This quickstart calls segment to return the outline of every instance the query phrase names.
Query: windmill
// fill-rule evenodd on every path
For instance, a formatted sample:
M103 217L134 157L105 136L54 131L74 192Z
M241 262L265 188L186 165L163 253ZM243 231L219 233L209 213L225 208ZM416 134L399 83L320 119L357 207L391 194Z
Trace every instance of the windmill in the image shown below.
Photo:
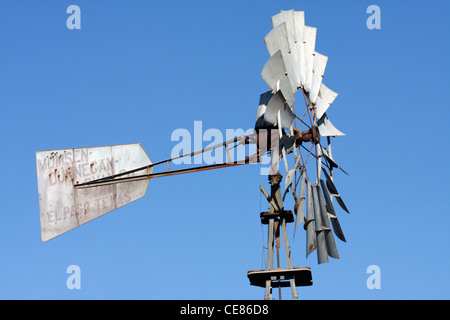
M305 26L305 12L290 10L281 12L271 18L273 28L264 39L270 56L262 71L261 75L270 90L261 95L253 134L233 138L219 144L153 163L139 143L134 144L38 151L36 158L42 242L45 242L144 196L150 180L155 178L256 163L265 155L270 155L269 193L260 184L260 189L269 203L269 211L260 213L261 223L268 226L267 267L263 270L252 270L247 273L251 285L265 287L265 299L272 299L272 287L291 287L292 299L298 299L296 287L312 285L311 268L294 268L291 259L286 224L295 221L294 233L303 222L306 235L306 257L316 250L319 264L329 262L328 257L339 258L333 234L339 239L346 242L333 203L333 198L344 211L348 211L334 183L334 168L345 172L332 157L331 138L344 135L329 120L326 112L338 95L324 85L323 78L328 58L315 51L316 28ZM173 170L170 165L175 160L215 150L224 147L228 160L222 163ZM238 145L256 144L256 152L238 161L231 159L229 152ZM274 267L274 243L277 249L278 262L281 230L288 268ZM284 203L289 193L295 201L294 210L285 210ZM296 105L295 94L301 97L304 108ZM284 165L285 173L284 181L279 169L280 162ZM322 143L326 137L326 146Z

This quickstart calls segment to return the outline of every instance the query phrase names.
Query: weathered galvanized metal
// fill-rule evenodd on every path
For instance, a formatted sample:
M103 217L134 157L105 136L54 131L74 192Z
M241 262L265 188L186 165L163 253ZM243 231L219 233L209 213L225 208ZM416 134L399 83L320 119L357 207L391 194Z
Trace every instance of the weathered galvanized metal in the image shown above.
M264 129L270 129L274 127L273 123L272 123L265 121L265 114L267 106L269 102L273 95L272 91L268 91L260 95L260 100L258 108L256 120L255 125L255 130Z
M303 172L301 177L300 184L300 189L299 194L297 199L298 203L298 212L296 212L296 219L294 231L295 232L299 225L303 223L305 221L305 217L304 213L305 209L305 201L306 181L306 172Z
M303 84L304 88L307 92L311 91L313 71L314 60L315 44L316 40L317 28L306 26L304 26L304 39L305 63L304 70L305 68L305 81Z
M315 229L317 245L318 257L318 264L326 263L329 261L328 258L327 245L324 232L324 228L321 210L320 207L319 200L316 187L312 185L312 191L314 207L314 215Z
M272 96L265 110L264 117L264 121L280 126L285 129L289 130L294 119L295 119L295 115L292 111L290 107L286 104L283 96L280 91ZM278 114L280 119L280 123L278 123Z
M329 215L325 204L321 190L319 185L316 186L318 196L319 208L321 213L322 221L322 227L327 248L328 255L336 259L339 259L339 257L337 249L331 228L329 219Z
M294 91L293 91L289 80L281 51L277 51L276 53L271 56L265 65L262 71L261 76L268 86L274 93L280 91L285 99L287 104L292 107L295 103Z
M319 93L320 87L321 86L325 71L326 65L327 65L328 57L321 54L317 52L314 52L313 69L311 88L309 95L309 97L310 101L314 104L316 104Z
M288 39L287 31L285 22L283 22L270 31L267 35L264 40L269 53L272 56L280 50L281 54L285 68L288 79L291 86L292 92L296 93L297 89L295 71L291 55L290 53L291 51L290 45Z
M326 159L331 169L332 168L339 168L339 166L331 156L326 148L325 148L321 146L321 150L322 154Z
M295 174L297 170L297 166L293 166L295 167L289 170L288 171L286 175L285 184L285 190L283 195L283 199L284 199L286 194L287 194L289 189L292 185L293 180L295 176Z
M316 236L314 226L314 208L312 191L312 187L310 181L307 181L307 199L306 208L307 212L305 224L306 234L306 257L317 249Z
M301 87L301 81L300 74L301 66L300 55L298 43L300 38L297 32L298 28L296 25L296 20L300 20L297 23L298 25L304 24L304 15L296 15L300 12L296 12L293 10L288 11L282 11L278 14L272 17L271 19L274 29L282 24L286 24L286 34L289 46L289 54L292 66L292 76L290 76L291 82L296 89ZM301 39L303 39L303 35L300 33Z
M333 136L333 137L346 135L334 127L330 120L328 118L325 112L318 122L318 127L321 135L324 136Z
M323 193L326 204L326 209L329 217L335 234L341 241L346 242L346 240L339 222L330 196L327 189L325 182L322 180L320 180L321 185L321 189Z
M75 185L106 177L139 167L148 166L153 163L139 144L125 145L85 148L77 148L46 151L40 151L36 153L37 174L40 210L41 232L42 241L46 241L88 222L104 214L144 196L150 179L93 187L89 189L76 189ZM148 167L137 172L128 174L129 176L152 173L152 168Z
M328 174L324 168L323 171L326 177L326 183L327 187L331 194L331 195L335 197L338 203L341 207L342 209L348 213L350 213L349 212L342 199L333 182Z
M322 83L321 83L318 97L317 98L316 104L317 112L317 118L320 119L325 113L332 104L337 97L338 95L337 93L331 90L326 86Z
M150 179L158 177L162 177L255 163L260 162L260 155L256 154L248 156L241 160L177 170L171 170L154 173L152 168L156 165L167 163L182 157L191 157L210 150L224 147L228 150L230 144L234 147L240 144L245 144L255 140L252 134L234 138L207 148L154 163L150 159L140 144L117 145L113 146L54 150L37 152L36 157L42 241L47 241L59 235L75 228L144 196Z
M298 80L300 84L298 87L302 87L305 82L306 75L305 64L305 46L304 35L305 19L305 15L303 11L294 11L294 25L296 37L295 44L296 50L294 53L297 58L299 65L297 70L298 76Z

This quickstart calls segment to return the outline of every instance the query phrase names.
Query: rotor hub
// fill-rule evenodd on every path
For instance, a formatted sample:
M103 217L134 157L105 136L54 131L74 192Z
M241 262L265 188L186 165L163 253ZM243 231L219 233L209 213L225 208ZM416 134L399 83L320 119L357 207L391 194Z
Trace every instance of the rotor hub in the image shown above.
M315 145L316 145L320 143L320 134L319 130L317 126L312 126L309 130L301 132L300 130L296 129L294 129L295 136L296 142L299 145L303 143L304 142L310 142Z

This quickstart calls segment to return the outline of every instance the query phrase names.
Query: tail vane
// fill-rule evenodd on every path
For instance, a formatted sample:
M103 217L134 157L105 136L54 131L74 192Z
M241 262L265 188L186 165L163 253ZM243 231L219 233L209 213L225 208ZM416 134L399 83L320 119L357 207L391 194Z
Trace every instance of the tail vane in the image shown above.
M137 168L145 167L144 169L128 174L130 176L152 173L151 161L140 144L129 144L101 147L64 149L60 150L40 151L36 153L37 173L40 211L41 237L44 242L90 221L104 214L136 200L144 196L148 185L149 179L137 181L124 182L86 188L76 188L77 185L128 171Z

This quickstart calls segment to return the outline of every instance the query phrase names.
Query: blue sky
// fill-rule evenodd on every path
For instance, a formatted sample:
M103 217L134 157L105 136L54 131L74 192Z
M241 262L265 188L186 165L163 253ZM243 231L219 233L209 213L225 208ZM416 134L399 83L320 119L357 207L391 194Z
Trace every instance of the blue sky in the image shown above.
M140 142L153 161L167 159L176 143L170 139L173 131L181 127L193 132L194 121L202 121L203 129L253 128L260 94L268 90L259 74L269 56L262 38L271 30L270 17L285 9L305 11L307 25L318 28L316 50L329 57L325 75L327 86L340 93L328 115L335 125L347 135L333 143L333 155L350 175L336 173L335 182L351 213L338 212L347 243L337 241L340 258L318 266L315 254L305 259L304 233L290 239L294 266L311 266L314 286L298 290L301 299L449 299L449 237L446 229L449 224L448 118L449 28L446 14L450 9L448 1L166 1L0 1L0 87L2 170L0 228L0 299L263 299L263 289L249 285L246 271L264 268L263 243L267 236L259 221L259 213L268 207L257 186L267 186L267 177L260 175L258 164L151 180L145 197L46 243L41 243L35 153L40 150L100 146ZM66 8L73 3L81 8L81 30L68 30ZM374 4L381 8L381 30L368 30L366 7ZM78 265L81 271L81 290L66 288L67 266ZM366 285L369 265L379 265L381 272L381 289L369 290ZM282 297L290 297L287 289Z

